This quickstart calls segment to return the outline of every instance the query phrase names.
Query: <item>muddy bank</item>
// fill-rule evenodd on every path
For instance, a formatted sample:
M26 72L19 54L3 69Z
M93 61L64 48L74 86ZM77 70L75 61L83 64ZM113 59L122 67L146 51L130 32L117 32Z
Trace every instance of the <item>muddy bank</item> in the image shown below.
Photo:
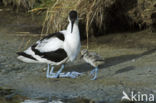
M64 72L71 71L83 72L86 74L84 76L74 79L69 78L47 79L45 75L46 75L46 65L40 64L28 64L20 62L15 58L17 57L16 52L23 50L29 46L39 38L32 32L30 32L33 28L31 26L34 22L30 22L26 15L26 18L16 19L16 21L10 17L10 21L6 21L9 20L2 17L4 21L0 25L0 86L10 88L15 90L17 94L21 95L21 97L34 99L35 98L43 98L43 100L50 99L54 97L60 99L69 103L68 101L80 103L89 103L93 101L97 103L116 103L121 102L122 92L124 91L129 94L133 91L138 92L156 95L156 61L156 41L155 34L148 31L137 32L133 33L118 33L116 36L112 35L108 35L97 38L91 38L89 44L89 50L95 51L105 58L105 63L98 68L100 68L97 80L94 81L90 80L89 73L93 68L87 64L83 60L77 59L74 63L70 63L65 66ZM31 28L30 31L25 28L21 28L21 25L25 27L25 23L28 27L30 26ZM86 41L82 41L82 48L86 48ZM74 98L86 98L84 101L80 99L80 101ZM29 32L28 36L20 32ZM34 24L38 26L35 21Z
M66 99L62 99L54 97L44 98L31 98L25 97L21 95L19 95L16 91L16 90L5 88L0 88L0 103L93 103L95 102L87 99L80 98Z
M16 94L15 90L11 89L4 88L0 88L0 103L22 103L20 102L25 101L23 100L27 98L23 96L21 96Z
M156 49L136 48L127 48L121 47L117 48L114 44L109 45L106 43L99 44L94 42L90 42L90 50L93 50L97 52L105 58L106 63L101 66L99 72L97 80L91 81L88 75L92 68L82 60L78 60L73 63L70 63L66 65L64 72L69 71L74 71L83 72L87 75L85 75L76 79L65 78L51 79L47 79L45 75L46 73L46 65L36 64L28 64L20 62L16 58L16 53L21 43L21 37L12 36L16 34L6 34L4 33L0 35L4 37L0 41L0 71L0 85L3 87L7 87L15 89L18 93L29 98L45 98L54 97L66 99L82 97L95 101L98 103L103 103L107 102L112 103L121 101L122 93L123 90L129 93L132 91L139 91L143 93L151 93L155 94L156 87L155 83L156 75L156 63L155 65L156 57ZM143 42L148 44L149 40L148 42Z
M33 14L25 12L20 12L18 13L14 11L13 10L11 7L6 7L0 6L0 23L1 21L0 26L0 31L3 32L3 31L9 33L23 32L27 33L40 34L42 29L42 25L44 17L44 14L40 15Z

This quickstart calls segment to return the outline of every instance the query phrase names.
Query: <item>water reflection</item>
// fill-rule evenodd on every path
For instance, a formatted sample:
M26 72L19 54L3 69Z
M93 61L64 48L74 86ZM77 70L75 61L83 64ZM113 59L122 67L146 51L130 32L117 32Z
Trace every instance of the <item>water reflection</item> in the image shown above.
M81 98L80 98L64 99L66 98L62 99L54 97L50 98L51 99L44 97L46 98L39 98L33 99L35 98L30 98L20 95L16 92L17 91L13 89L3 88L0 87L0 103L93 103L95 102L87 99Z

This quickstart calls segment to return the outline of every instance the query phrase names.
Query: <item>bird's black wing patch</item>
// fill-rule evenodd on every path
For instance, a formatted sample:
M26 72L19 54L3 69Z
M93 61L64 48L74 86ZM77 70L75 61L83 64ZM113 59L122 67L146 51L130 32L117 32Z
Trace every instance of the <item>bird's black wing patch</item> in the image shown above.
M34 48L38 45L36 44L32 46L32 52L33 50L35 54L41 57L51 61L54 62L59 62L63 60L67 57L67 54L64 49L61 49L61 48L57 50L48 52L41 52L38 50Z
M38 60L37 59L30 55L23 52L17 52L17 53L19 56L23 56L30 59L34 60Z
M56 37L63 41L65 40L65 38L63 34L59 32L55 32L57 33L50 34L46 36L42 39L41 40L41 41L45 39L48 39L52 37Z

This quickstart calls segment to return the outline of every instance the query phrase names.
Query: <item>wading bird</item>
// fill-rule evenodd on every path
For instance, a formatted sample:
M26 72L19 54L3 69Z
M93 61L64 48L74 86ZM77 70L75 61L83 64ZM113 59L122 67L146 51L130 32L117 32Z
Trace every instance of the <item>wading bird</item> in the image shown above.
M95 80L97 78L98 66L104 63L104 59L96 53L94 52L90 52L86 49L82 49L84 50L81 50L81 58L83 58L85 62L89 63L90 65L94 67L94 69L90 72L90 76L91 75L94 77L90 80Z
M72 10L69 14L68 18L69 22L69 23L66 30L63 30L49 35L38 41L26 50L23 52L17 52L18 56L17 58L22 61L28 63L44 63L48 64L48 66L46 76L48 78L57 78L62 76L63 77L70 77L74 78L78 76L80 73L73 72L66 74L60 72L64 69L64 64L70 61L74 61L80 51L81 44L80 43L80 37L78 23L78 16L76 11ZM54 66L56 66L57 65L61 65L61 67L58 71L57 73L53 73ZM51 70L49 70L51 64ZM61 75L59 74L61 73Z

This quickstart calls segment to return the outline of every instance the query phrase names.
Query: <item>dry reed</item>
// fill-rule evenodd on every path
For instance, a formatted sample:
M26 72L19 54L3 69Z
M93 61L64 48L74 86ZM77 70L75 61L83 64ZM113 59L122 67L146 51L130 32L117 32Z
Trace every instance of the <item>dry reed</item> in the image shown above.
M10 5L12 5L18 7L22 7L26 9L32 9L33 8L35 3L36 3L36 0L2 0L2 2L5 6Z
M49 33L56 32L58 31L66 28L68 21L67 22L68 12L71 10L77 10L79 14L79 18L81 18L80 22L85 25L85 32L87 39L87 49L88 47L88 40L90 32L90 27L91 29L94 22L97 26L98 24L98 29L100 30L103 24L104 16L105 12L105 8L113 4L115 0L56 0L56 1L47 11L45 20L43 24L43 27L41 36L42 36Z

